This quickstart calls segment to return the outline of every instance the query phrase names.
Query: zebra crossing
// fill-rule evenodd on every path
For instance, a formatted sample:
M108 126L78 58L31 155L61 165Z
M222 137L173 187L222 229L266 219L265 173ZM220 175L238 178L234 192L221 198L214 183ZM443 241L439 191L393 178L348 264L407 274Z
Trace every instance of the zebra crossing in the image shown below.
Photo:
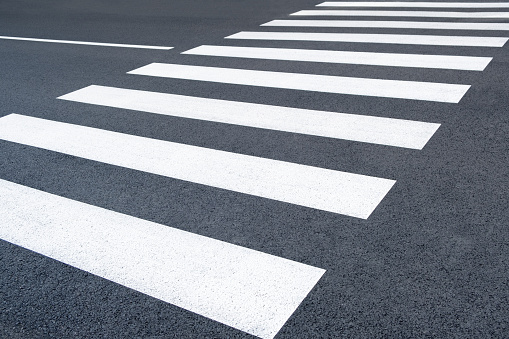
M363 52L318 50L309 50L281 48L244 47L232 46L217 46L203 45L181 53L183 54L243 58L292 61L350 64L401 67L466 70L475 71L483 71L492 59L487 57L458 56L438 55L418 55L395 53Z
M324 270L209 238L82 203L9 182L0 180L0 195L2 199L2 225L0 235L2 239L154 297L195 312L199 310L202 315L263 338L274 336L323 274Z
M345 10L303 10L290 15L301 16L353 16L376 17L412 17L443 18L460 18L483 19L509 19L509 13L491 12L445 12L413 11L369 11L365 10L361 11Z
M169 94L93 85L61 96L58 99L91 104L186 118L267 129L346 140L415 149L422 149L439 127L439 124L416 121L352 114L338 113L249 103ZM242 112L242 114L233 114L229 112Z
M256 157L130 135L14 114L2 118L0 133L5 140L123 167L229 190L357 217L367 218L393 185L393 180L372 177L330 170Z
M300 32L250 32L246 31L237 33L227 37L227 39L260 40L304 41L337 42L371 43L386 44L432 45L435 46L454 46L477 47L503 47L509 38L490 37L452 36L430 35L387 34L365 34L343 33L322 33Z
M226 68L169 64L153 63L127 73L131 74L150 76L214 82L243 85L310 91L330 93L408 99L455 103L459 102L469 88L469 85L446 84L426 82L359 78L309 74L262 71Z
M2 215L1 239L23 247L261 338L273 338L328 269L314 267L147 221L54 195L0 179ZM16 114L0 117L0 139L7 141L175 179L361 219L368 219L398 179L363 175L137 136ZM142 112L344 140L421 150L439 128L440 123L371 116L369 111L360 114L311 110L298 107L285 107L114 87L91 85L63 95L57 99L76 103L125 109L131 114ZM359 96L435 102L446 105L459 103L472 85L464 83L442 83L338 76L163 63L151 63L128 72L128 76L180 79L202 82ZM391 67L447 69L482 72L493 58L467 55L429 55L236 46L201 45L181 53L213 58L234 58ZM479 30L509 30L507 23L325 20L297 20L292 17L315 16L409 17L479 19L509 19L509 12L467 12L348 10L304 10L290 14L290 19L269 21L260 27L397 28ZM507 43L507 37L429 35L302 32L242 31L224 38L241 43L245 40L350 42L360 44L393 44L501 48ZM509 3L353 2L323 2L316 7L475 8L509 8Z
M382 8L387 7L410 8L509 8L509 4L501 2L404 2L400 1L396 2L376 2L372 1L362 2L350 2L346 1L336 2L333 1L329 2L324 2L315 6L320 7L375 7Z
M488 31L505 31L509 30L509 23L503 23L461 22L441 22L395 21L385 21L331 20L299 20L273 20L261 25L269 27L318 27L341 28L383 28L406 29L447 30L465 30Z

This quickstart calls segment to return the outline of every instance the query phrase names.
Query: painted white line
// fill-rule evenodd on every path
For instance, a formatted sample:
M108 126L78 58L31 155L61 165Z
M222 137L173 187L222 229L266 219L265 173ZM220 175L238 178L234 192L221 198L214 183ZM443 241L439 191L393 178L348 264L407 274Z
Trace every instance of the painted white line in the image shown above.
M166 226L61 197L0 179L0 235L1 239L169 303L262 338L272 339L322 276L325 270Z
M318 50L271 48L246 47L228 46L217 46L203 45L184 52L182 54L245 58L296 61L351 64L402 67L412 67L479 71L483 71L492 59L491 57L456 56L384 53L355 52L347 51Z
M173 48L173 47L143 45L122 44L108 43L77 41L60 40L48 39L30 38L18 37L4 36L0 36L0 39L7 40L27 41L34 42L58 43L63 44L89 45L93 46L116 47L127 48L148 49L165 50L169 50Z
M376 1L364 2L339 2L333 1L331 2L326 2L316 5L318 7L388 7L411 8L509 8L509 3L499 2L485 2L487 3L479 2L399 2L401 1L393 2L380 2Z
M454 103L458 103L471 86L465 85L436 83L347 77L293 73L224 68L170 64L153 63L127 73L132 74L161 77L214 82L243 85L311 91L353 95L360 95L393 98L421 100Z
M0 119L0 139L123 167L196 183L336 213L367 219L396 181L392 180L331 170L228 152L141 137L25 116L11 114Z
M392 34L362 34L340 33L313 33L291 32L253 32L243 31L226 37L226 39L268 40L307 41L342 42L371 43L400 44L423 45L455 46L478 47L503 47L509 38L495 37L452 36L428 35L414 35Z
M455 22L426 22L404 21L366 21L344 20L274 20L267 23L261 25L261 26L284 27L318 27L341 28L388 28L423 29L452 30L495 30L505 31L509 30L509 23L477 23Z
M384 17L388 16L397 17L421 17L444 18L465 18L488 19L509 19L509 12L449 12L427 11L389 11L349 10L303 10L290 15L301 16L367 16Z
M333 138L416 149L422 149L441 124L340 113L283 107L194 97L93 85L59 97L59 99L85 103L154 113L159 114L231 124Z

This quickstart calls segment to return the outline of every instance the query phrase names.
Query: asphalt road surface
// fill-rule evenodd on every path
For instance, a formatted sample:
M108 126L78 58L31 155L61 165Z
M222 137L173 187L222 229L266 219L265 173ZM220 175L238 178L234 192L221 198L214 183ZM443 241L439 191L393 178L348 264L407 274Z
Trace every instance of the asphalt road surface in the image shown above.
M50 0L44 1L0 0L0 338L509 338L509 42L509 3L393 5L328 3L306 0L145 0Z

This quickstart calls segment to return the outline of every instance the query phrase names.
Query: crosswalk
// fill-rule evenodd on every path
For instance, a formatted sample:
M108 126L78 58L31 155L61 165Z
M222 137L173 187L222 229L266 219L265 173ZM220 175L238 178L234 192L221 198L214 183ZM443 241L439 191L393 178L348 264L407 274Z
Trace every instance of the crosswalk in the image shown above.
M394 21L340 20L273 20L260 26L275 27L318 27L341 28L383 28L406 29L446 30L468 30L491 31L505 31L509 30L509 23L460 22L440 22Z
M311 74L291 73L225 68L170 64L152 63L127 73L131 74L160 77L215 82L242 85L278 88L341 94L420 100L455 103L459 102L469 88L469 85L447 84L425 82L344 77Z
M333 33L292 32L254 32L244 31L225 37L229 39L258 40L306 41L333 42L371 43L382 44L395 44L418 45L447 46L486 47L503 47L509 38L495 37L465 36L418 35L398 34L377 34Z
M432 12L428 11L375 11L361 10L357 11L351 10L303 10L290 15L301 16L351 16L374 17L415 17L438 18L461 18L484 19L509 19L509 13L493 12L440 12L436 11Z
M0 179L2 225L0 233L2 239L261 338L273 338L319 281L327 268L318 268L151 222L51 194ZM489 56L465 55L463 51L453 55L403 53L396 51L378 52L307 49L307 42L348 42L355 46L384 43L389 50L394 45L468 47L477 50L503 47L508 39L503 32L509 30L509 23L477 21L488 19L509 19L509 11L467 12L463 9L509 9L509 3L439 2L365 2L325 2L317 5L320 9L306 9L290 14L288 18L262 23L259 31L243 31L224 37L235 46L203 45L184 51L183 55L214 59L221 58L313 63L317 65L360 65L414 69L454 70L481 73L493 59ZM0 117L0 139L6 141L174 179L364 220L370 217L395 184L396 179L347 172L144 137L16 114ZM62 101L127 110L126 114L146 113L267 130L272 133L285 132L421 151L439 128L440 122L416 121L376 116L367 111L362 113L325 111L210 98L129 88L102 86L93 84L57 97ZM345 95L357 98L426 101L447 105L458 104L472 86L460 77L453 83L330 75L323 73L307 73L170 63L150 63L126 73L131 79L179 79L206 84L210 83ZM337 28L476 30L474 34L445 35L366 33L345 33ZM384 17L470 19L474 22L336 20L335 16L350 17ZM300 42L299 48L273 47L284 40ZM272 43L271 47L242 45L247 40ZM404 10L413 8L452 8L456 11ZM500 31L499 37L483 36L482 31ZM332 32L308 31L315 28L328 28ZM302 16L331 18L301 20ZM370 10L333 9L338 8L375 8ZM280 31L266 31L276 26Z
M422 149L439 127L439 124L399 119L354 114L350 114L266 105L195 97L111 87L92 85L91 86L60 96L58 99L84 103L186 118L295 133L384 145L415 149Z
M401 67L466 70L473 71L483 71L492 59L487 57L458 56L440 55L420 55L393 53L360 52L344 51L316 50L309 50L281 48L244 47L232 46L217 46L203 45L181 53L195 55L212 56L274 60L312 62L365 65Z
M393 180L372 177L324 169L285 162L158 140L92 128L19 115L12 114L1 118L0 134L4 140L67 154L83 158L182 180L295 204L362 218L367 218L393 185Z
M509 4L501 2L440 2L436 1L432 2L405 2L401 1L395 2L386 1L382 2L367 1L365 2L331 1L329 2L324 2L317 5L317 7L375 7L382 8L387 7L410 8L509 8Z
M1 239L21 246L154 297L192 311L200 310L203 315L263 338L273 337L323 274L324 270L158 224L82 203L9 182L0 180L2 226L0 230Z

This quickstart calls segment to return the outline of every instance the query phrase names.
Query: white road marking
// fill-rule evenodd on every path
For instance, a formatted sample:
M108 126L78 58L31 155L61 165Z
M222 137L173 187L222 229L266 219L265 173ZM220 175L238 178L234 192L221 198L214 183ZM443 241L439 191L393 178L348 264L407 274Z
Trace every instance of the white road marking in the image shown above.
M85 103L154 113L159 114L267 129L333 138L416 149L422 149L441 124L360 115L311 110L211 99L143 91L93 85L59 97L59 99Z
M360 218L367 219L395 183L393 180L326 169L199 147L136 136L104 130L14 114L0 118L0 139L71 155L87 159L191 182L322 210Z
M456 46L477 47L503 47L509 38L497 37L454 36L426 35L383 34L363 34L341 33L315 33L293 32L255 32L243 31L226 37L226 39L268 40L305 41L342 42L371 43L400 44L423 45Z
M347 77L265 71L211 67L169 64L153 63L128 72L128 74L184 79L225 83L243 85L311 91L344 94L432 101L454 103L458 103L471 86L465 85L436 83Z
M449 12L427 11L383 11L355 10L303 10L289 15L302 16L368 16L383 17L387 16L398 17L421 17L444 18L465 18L488 19L509 19L509 12Z
M487 3L479 2L404 2L400 1L394 2L381 2L377 1L363 2L339 2L333 1L331 2L326 2L316 5L318 7L389 7L412 8L509 8L509 3L499 2L485 2Z
M394 28L417 29L457 30L497 30L504 31L509 30L509 23L478 23L456 22L426 22L404 21L373 21L339 20L274 20L267 23L261 25L261 26L284 27L318 27L341 28Z
M185 309L259 337L269 339L273 338L322 276L325 270L166 226L76 201L0 179L0 239L14 244Z
M440 55L405 54L360 52L344 51L320 50L271 48L227 46L217 46L203 45L181 53L187 54L213 56L247 58L278 60L333 63L404 67L447 69L478 71L483 71L492 59L491 57L456 56Z
M0 36L0 39L7 40L15 40L22 41L39 42L54 43L65 44L88 45L94 46L115 47L127 48L148 49L165 50L169 50L173 48L173 47L143 45L122 44L92 42L80 41L56 40L52 39L27 38L22 37Z

